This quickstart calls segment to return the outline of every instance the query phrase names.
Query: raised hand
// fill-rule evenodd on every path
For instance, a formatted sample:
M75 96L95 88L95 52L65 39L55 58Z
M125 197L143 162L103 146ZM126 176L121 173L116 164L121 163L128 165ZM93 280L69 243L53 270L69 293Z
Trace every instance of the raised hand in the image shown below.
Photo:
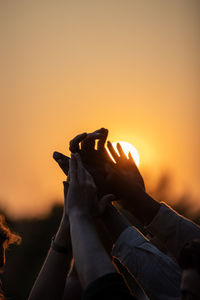
M113 195L107 195L102 198L100 202L97 199L96 186L92 177L88 171L84 167L79 154L77 152L76 154L72 154L69 165L70 179L69 187L67 195L67 210L68 214L74 213L80 213L84 214L88 216L97 216L101 214L104 210L108 203L113 200Z
M107 144L107 146L110 152L116 163L112 165L112 169L116 172L121 174L123 176L129 181L133 181L134 184L136 184L145 190L145 187L143 179L140 173L130 152L129 151L128 158L126 156L119 142L117 145L118 154L115 150L110 141L108 141Z
M66 176L68 176L69 166L69 162L70 158L66 156L59 152L54 152L53 155L53 157L55 160L59 165L61 169L62 169Z
M88 134L84 133L78 135L70 141L70 146L69 148L72 153L79 153L84 166L89 172L92 176L95 182L97 189L98 198L100 198L107 193L106 180L105 182L106 173L105 166L111 164L112 166L112 161L106 151L105 146L106 138L107 140L108 130L104 128L100 129ZM61 153L57 152L54 152L53 156L65 174L68 175L69 165L69 158ZM97 146L95 149L95 143L97 140Z
M138 218L142 223L146 224L150 223L153 218L156 214L160 207L160 204L153 199L145 192L145 188L143 179L133 159L130 154L128 160L126 157L120 145L118 143L117 148L119 152L119 156L115 151L110 142L108 142L107 146L112 155L116 162L116 164L111 165L107 166L107 175L106 180L109 187L109 192L115 194L116 198L119 199L119 203L122 207L130 212Z

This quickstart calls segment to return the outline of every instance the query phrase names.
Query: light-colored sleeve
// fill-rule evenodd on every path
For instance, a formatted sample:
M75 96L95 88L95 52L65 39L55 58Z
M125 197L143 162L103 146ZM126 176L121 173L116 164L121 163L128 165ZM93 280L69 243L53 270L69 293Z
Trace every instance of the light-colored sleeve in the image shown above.
M163 202L157 214L153 220L146 228L152 235L157 237L161 242L168 250L171 255L177 260L180 252L185 243L189 242L193 239L200 238L200 227L191 221L187 219L180 215L168 206L165 204Z
M148 239L141 234L135 227L130 227L122 232L115 244L112 251L112 255L116 257L120 260L122 264L126 266L144 290L147 295L150 299L159 300L179 299L180 295L180 284L181 276L179 267L177 265L171 258L164 254L151 244Z

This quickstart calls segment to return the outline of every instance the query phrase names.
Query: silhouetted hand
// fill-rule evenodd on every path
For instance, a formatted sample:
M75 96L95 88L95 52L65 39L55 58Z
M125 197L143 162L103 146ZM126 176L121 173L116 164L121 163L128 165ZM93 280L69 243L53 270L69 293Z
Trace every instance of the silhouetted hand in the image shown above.
M107 174L107 178L106 176L107 184L109 188L109 192L115 194L116 198L117 198L119 203L122 207L130 212L138 218L142 223L147 224L153 219L160 207L160 204L150 197L145 191L145 187L143 179L130 153L129 154L129 158L127 158L122 149L121 145L117 144L119 155L117 153L110 142L107 143L108 148L116 162L116 164L110 164L106 166Z
M88 134L84 133L78 135L70 141L70 146L69 148L72 153L79 153L84 166L89 172L92 176L95 182L97 189L98 198L100 198L107 193L107 188L105 179L106 175L106 168L105 170L106 165L112 164L112 161L109 156L105 148L105 144L108 134L108 130L104 128L100 129ZM61 153L57 152L54 152L53 156L65 174L68 175L69 163L69 158ZM97 148L94 147L97 140Z
M116 163L112 165L112 169L116 171L115 172L119 173L125 177L128 181L131 181L139 186L143 189L145 190L145 187L143 179L130 152L129 151L128 158L126 156L120 144L121 143L117 143L117 149L119 153L119 156L118 154L115 150L110 141L108 141L107 144L107 146L110 152Z
M54 152L53 155L53 157L55 160L59 165L61 169L62 169L66 176L68 176L69 166L69 162L70 158L66 156L59 152Z
M93 217L100 216L104 211L108 203L114 199L114 195L107 195L103 197L99 202L97 198L96 186L92 177L89 172L85 169L83 165L79 153L72 154L69 165L70 179L69 187L67 195L67 214L80 213L86 216Z

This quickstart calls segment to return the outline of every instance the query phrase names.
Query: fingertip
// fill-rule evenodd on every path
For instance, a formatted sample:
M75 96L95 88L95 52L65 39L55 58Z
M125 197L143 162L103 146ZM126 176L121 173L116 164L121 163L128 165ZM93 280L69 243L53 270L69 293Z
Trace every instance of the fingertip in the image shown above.
M55 160L58 160L56 159L60 158L60 153L56 151L52 153L54 154L52 155Z

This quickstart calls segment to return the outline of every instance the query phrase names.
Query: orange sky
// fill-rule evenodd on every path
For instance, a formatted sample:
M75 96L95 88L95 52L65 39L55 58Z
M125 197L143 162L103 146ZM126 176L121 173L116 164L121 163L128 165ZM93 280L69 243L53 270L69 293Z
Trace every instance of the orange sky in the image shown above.
M152 178L166 170L174 174L174 183L180 191L189 190L198 200L200 195L199 188L200 175L199 166L199 153L200 145L199 126L200 62L199 58L200 48L200 2L196 0L122 0L84 0L70 1L34 0L0 1L0 24L1 40L0 49L1 69L0 73L1 113L0 197L1 205L15 216L32 215L43 212L49 208L52 203L62 196L62 181L64 177L51 157L54 150L68 153L68 141L79 132L95 130L102 126L110 129L110 140L122 140L130 142L137 148L140 154L141 171L152 172ZM200 201L194 205L200 206Z

